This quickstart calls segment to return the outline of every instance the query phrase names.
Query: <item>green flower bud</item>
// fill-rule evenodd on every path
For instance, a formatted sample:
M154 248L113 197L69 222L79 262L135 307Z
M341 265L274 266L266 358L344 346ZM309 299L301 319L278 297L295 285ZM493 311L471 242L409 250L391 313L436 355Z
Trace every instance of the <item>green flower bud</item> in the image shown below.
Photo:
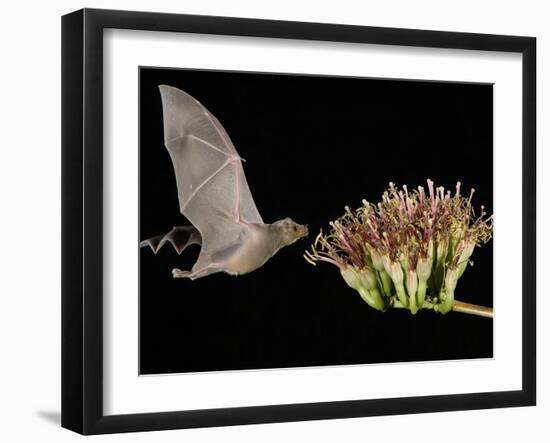
M340 271L343 278L350 288L357 290L361 287L361 281L356 269L352 266L347 266L349 267L344 268Z
M380 294L377 288L375 288L369 291L364 288L360 288L358 292L363 300L371 307L380 311L384 311L388 305L384 299Z
M403 253L400 259L400 263L405 273L409 268L409 260L407 255Z
M448 294L449 292L453 292L453 294L457 284L459 270L458 267L449 267L447 270L445 277L445 293Z
M459 271L459 267L449 267L446 272L444 282L445 282L445 286L444 290L441 295L443 300L437 305L437 310L443 314L445 314L451 311L453 307L454 301L454 291L456 287L458 278Z
M391 261L388 255L382 256L385 270L392 279L392 280L396 286L402 286L404 277L402 268L400 263L396 261Z
M468 265L470 256L471 256L476 245L475 242L469 242L464 248L459 258L458 264L459 266L459 271L458 278L460 278L466 269Z
M436 251L436 259L439 263L440 262L444 261L447 255L448 249L448 243L447 239L441 239L437 242Z
M475 242L469 241L465 246L461 254L459 259L459 263L462 263L468 261L468 260L472 254L476 245L475 246Z
M378 280L375 271L367 267L360 269L350 265L341 270L341 274L346 283L353 289L356 290L364 301L377 310L384 311L387 306L388 300L382 296L378 288Z
M431 263L433 259L434 251L434 243L432 239L430 239L430 240L427 247L427 261Z
M361 269L357 273L361 284L365 289L370 290L376 288L378 283L376 275L374 271L366 267Z
M418 310L417 302L416 298L418 285L418 281L417 274L415 270L408 270L407 272L406 279L405 283L409 298L410 304L410 309L412 314L415 314Z
M432 267L431 262L429 259L425 259L420 257L418 260L416 270L418 277L419 280L426 281L429 279L431 273Z
M373 266L376 270L380 272L380 271L384 270L384 264L381 255L373 248L370 245L366 244L366 247L368 251L372 261Z
M417 274L415 270L408 270L407 273L405 284L409 297L413 297L416 294L418 285L418 281Z
M374 307L374 303L371 296L370 292L364 288L361 287L358 291L361 297L369 306Z
M408 298L403 284L404 276L402 268L400 263L395 261L391 261L388 255L383 255L382 257L384 265L385 270L392 280L394 284L396 291L397 296L399 300L403 306L409 306Z

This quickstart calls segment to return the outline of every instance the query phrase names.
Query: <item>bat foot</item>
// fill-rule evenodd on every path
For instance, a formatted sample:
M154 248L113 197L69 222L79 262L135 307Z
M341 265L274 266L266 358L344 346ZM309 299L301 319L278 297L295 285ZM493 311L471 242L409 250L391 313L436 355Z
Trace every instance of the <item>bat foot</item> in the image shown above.
M224 269L213 265L210 265L198 270L187 271L183 271L175 267L172 271L173 278L187 278L191 280L194 280L214 273L219 272L225 271Z
M187 271L183 271L179 269L175 268L172 271L173 278L190 278L192 273L192 272Z

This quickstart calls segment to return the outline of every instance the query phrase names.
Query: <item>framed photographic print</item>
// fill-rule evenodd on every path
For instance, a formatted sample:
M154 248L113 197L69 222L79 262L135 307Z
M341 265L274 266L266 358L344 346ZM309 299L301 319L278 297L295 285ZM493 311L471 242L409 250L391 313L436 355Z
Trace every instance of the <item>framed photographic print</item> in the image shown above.
M535 349L535 38L231 18L84 9L63 17L63 199L62 426L84 434L91 434L535 405Z

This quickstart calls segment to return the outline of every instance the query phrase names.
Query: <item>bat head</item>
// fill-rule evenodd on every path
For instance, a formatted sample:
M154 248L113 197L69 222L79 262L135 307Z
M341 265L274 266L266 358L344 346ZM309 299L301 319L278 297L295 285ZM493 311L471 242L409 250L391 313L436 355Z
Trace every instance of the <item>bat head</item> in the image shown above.
M298 224L288 217L281 220L276 221L273 225L277 230L280 234L281 243L285 246L293 243L299 239L308 235L308 230L307 226Z

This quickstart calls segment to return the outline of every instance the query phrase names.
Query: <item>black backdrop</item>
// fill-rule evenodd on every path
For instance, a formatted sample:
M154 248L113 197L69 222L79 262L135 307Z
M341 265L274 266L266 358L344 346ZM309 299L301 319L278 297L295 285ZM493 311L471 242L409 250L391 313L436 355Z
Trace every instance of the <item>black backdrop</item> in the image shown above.
M459 179L465 192L475 186L474 203L492 212L493 177L492 166L493 93L491 85L205 71L140 68L140 239L168 231L174 225L187 224L179 209L173 167L163 143L162 114L158 84L166 84L180 88L197 98L218 118L231 137L241 157L245 158L244 169L257 207L267 223L287 216L309 225L310 237L280 251L261 268L238 278L219 273L196 281L172 279L171 268L191 269L199 248L193 245L180 256L167 245L155 257L149 249L140 250L140 373L146 374L237 369L270 368L492 357L493 350L493 320L452 312L444 316L431 311L421 312L414 316L404 310L374 311L343 282L336 268L324 263L312 268L301 256L321 227L342 213L344 205L359 206L362 198L377 202L389 181L415 186L430 178L437 184L453 188ZM469 267L457 285L457 299L492 307L492 242L473 252L474 267Z

